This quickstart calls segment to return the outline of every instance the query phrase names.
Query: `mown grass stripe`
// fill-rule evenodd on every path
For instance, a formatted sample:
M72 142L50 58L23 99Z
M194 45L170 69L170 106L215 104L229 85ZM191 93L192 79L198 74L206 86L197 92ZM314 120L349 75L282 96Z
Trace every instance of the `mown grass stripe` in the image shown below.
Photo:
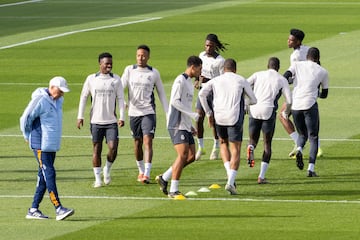
M157 20L161 19L161 17L152 17L154 18L149 18L133 21L116 24L101 26L99 27L89 28L73 31L66 32L58 34L40 38L22 42L17 43L1 47L0 46L0 50L5 49L11 48L24 45L30 44L41 41L57 38L74 34L91 31L104 29L117 27L122 26L139 23Z
M332 138L321 138L321 141L338 142L360 142L360 139L356 139ZM88 135L84 136L75 135L77 136L71 135L63 135L62 138L72 138L77 139L90 138L92 137ZM18 134L0 134L0 137L23 137L22 135ZM294 141L290 138L273 138L274 141ZM123 139L133 139L132 136L121 136L118 138ZM170 137L166 136L158 136L155 138L160 139L170 139ZM204 139L212 139L214 138L208 137L204 137ZM249 138L244 137L244 140L246 140Z
M185 200L198 201L231 201L254 202L276 202L299 203L327 203L348 204L360 204L360 200L314 200L284 199L261 199L243 198L239 198L233 197L235 198L188 198ZM120 200L173 200L165 197L142 197L120 196L61 196L62 198L73 199L97 199ZM33 198L33 195L0 195L0 198Z
M44 0L31 0L29 1L25 1L13 3L3 4L0 5L0 9L2 7L7 7L11 6L22 5L32 3L41 2Z

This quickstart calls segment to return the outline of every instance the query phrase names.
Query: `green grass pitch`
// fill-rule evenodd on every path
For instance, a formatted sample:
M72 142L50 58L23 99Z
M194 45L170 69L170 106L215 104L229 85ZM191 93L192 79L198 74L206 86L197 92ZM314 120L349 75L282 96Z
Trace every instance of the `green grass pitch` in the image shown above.
M358 103L360 87L357 69L360 62L359 44L360 32L360 3L356 0L323 0L311 1L281 0L275 1L217 0L186 1L172 0L150 1L146 0L66 1L22 1L0 0L0 220L1 238L8 239L275 239L355 239L359 238L360 210L360 108ZM272 160L267 174L270 184L261 186L256 183L262 152L261 142L255 152L256 168L250 169L244 160L247 141L247 120L244 125L244 139L237 182L240 195L231 196L224 190L225 172L221 161L201 160L185 168L180 183L180 190L185 193L218 183L222 188L201 193L184 201L172 201L161 193L153 180L148 186L136 182L137 173L128 123L120 131L119 155L113 167L111 185L98 189L92 189L93 176L91 164L91 141L87 127L79 131L76 127L77 108L82 84L87 75L98 70L97 57L100 52L109 51L114 55L113 71L121 75L126 65L135 63L135 51L138 44L148 44L152 50L149 64L159 69L169 99L172 80L185 69L186 58L203 50L204 38L209 33L216 33L221 40L229 44L224 56L236 59L238 63L238 73L246 77L255 71L265 69L268 57L277 56L281 61L280 73L286 71L292 49L288 49L286 43L289 30L294 27L303 29L306 34L304 44L318 47L321 52L321 63L329 71L330 86L328 99L319 99L321 121L320 138L324 156L317 161L316 169L320 177L315 179L305 178L306 173L297 169L294 161L286 156L294 146L278 121L274 140ZM72 92L65 94L62 149L58 152L56 162L58 187L63 206L76 209L75 215L62 222L54 221L54 210L46 194L40 208L53 219L44 221L26 220L25 215L31 203L36 180L36 163L18 128L19 118L30 98L30 94L36 87L45 86L53 75L62 75L67 79ZM166 170L174 160L175 153L165 128L165 117L158 101L158 124L154 146L152 178ZM210 152L212 143L210 130L205 128L207 156Z

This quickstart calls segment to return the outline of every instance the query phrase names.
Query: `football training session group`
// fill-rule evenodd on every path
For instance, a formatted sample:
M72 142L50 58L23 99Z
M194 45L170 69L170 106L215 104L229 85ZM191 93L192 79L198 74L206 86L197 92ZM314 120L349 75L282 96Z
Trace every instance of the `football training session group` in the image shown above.
M9 239L149 239L182 238L205 239L209 238L270 239L352 239L359 236L360 196L360 130L357 126L360 113L357 98L360 87L355 71L360 59L358 40L360 36L359 2L331 0L297 2L289 0L272 1L235 0L190 2L174 0L156 1L58 1L52 0L18 1L0 0L0 21L4 27L0 37L1 80L0 159L1 168L0 187L1 223Z

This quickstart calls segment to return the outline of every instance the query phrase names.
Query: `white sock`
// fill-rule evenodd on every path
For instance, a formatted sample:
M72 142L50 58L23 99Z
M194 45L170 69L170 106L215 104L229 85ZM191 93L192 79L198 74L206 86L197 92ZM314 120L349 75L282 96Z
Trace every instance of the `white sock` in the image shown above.
M230 172L227 183L228 184L232 186L234 186L234 184L237 174L237 170L231 169L230 168L229 174Z
M101 183L101 167L93 167L94 177L95 175L95 180L97 183Z
M113 164L113 162L107 161L106 162L106 167L108 171L109 173L110 171L110 170Z
M106 174L110 175L110 170L112 166L113 162L106 161L105 166L103 170L105 172L106 170Z
M171 180L170 192L177 192L178 191L179 181L180 180Z
M303 151L302 147L297 147L297 150L301 152L302 154Z
M198 138L197 140L198 144L198 148L202 148L203 150L204 146L204 139L202 138Z
M230 172L230 161L226 161L224 164L224 167L226 171L227 175L228 179L229 178Z
M219 139L214 139L214 143L213 148L219 148Z
M309 163L308 167L308 171L310 171L314 172L315 164L311 163Z
M265 162L261 162L260 172L258 177L262 179L265 179L265 174L267 170L269 164Z
M152 163L145 163L145 167L144 176L146 176L150 178L150 174L152 166Z
M139 174L144 174L145 168L144 161L142 160L138 161L136 161L137 166L139 171Z
M299 136L299 135L296 131L292 133L291 132L290 136L294 142L296 146L297 143L297 140Z
M171 179L172 175L172 167L170 167L167 171L163 173L162 177L165 181L169 181Z

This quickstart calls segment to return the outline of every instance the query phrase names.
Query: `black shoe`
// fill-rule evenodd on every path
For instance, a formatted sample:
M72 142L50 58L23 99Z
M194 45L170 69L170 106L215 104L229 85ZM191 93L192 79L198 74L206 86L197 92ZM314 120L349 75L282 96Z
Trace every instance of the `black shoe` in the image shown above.
M301 170L303 170L304 167L303 158L302 152L298 150L296 154L296 161L297 167Z
M167 187L168 185L168 181L165 181L162 177L162 175L157 175L155 179L156 181L160 186L160 190L166 195L168 195Z
M316 173L316 172L308 170L307 178L308 177L319 177Z

